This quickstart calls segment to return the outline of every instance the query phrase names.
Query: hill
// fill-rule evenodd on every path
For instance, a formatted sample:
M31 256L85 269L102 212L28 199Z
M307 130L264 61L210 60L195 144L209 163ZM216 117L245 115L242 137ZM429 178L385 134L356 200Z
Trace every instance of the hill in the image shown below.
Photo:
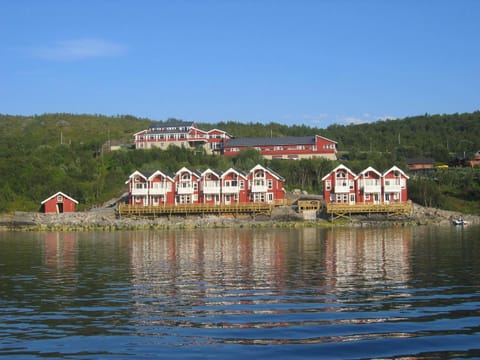
M25 211L36 210L43 199L59 190L69 194L80 202L80 208L92 207L125 192L125 179L136 169L147 171L162 169L172 171L184 165L202 169L210 167L222 170L234 165L240 168L249 168L253 162L261 162L283 175L289 188L300 188L319 193L321 186L321 178L339 163L320 159L293 161L265 161L254 152L248 152L231 159L192 152L186 149L135 151L128 150L134 133L146 128L153 120L126 115L111 117L97 115L61 113L30 116L0 115L0 211L20 210ZM202 128L220 128L237 137L322 135L337 142L345 163L354 171L358 171L370 165L382 171L394 164L406 169L405 159L412 157L427 156L444 163L457 154L480 149L480 112L463 114L443 115L426 115L402 119L380 121L368 124L332 125L324 129L299 125L224 122L216 124L196 124ZM470 207L474 213L479 207L471 204L480 199L478 172L459 172L443 174L411 181L411 193L424 205L439 206ZM107 144L124 144L123 151L108 152ZM456 201L444 201L448 198Z

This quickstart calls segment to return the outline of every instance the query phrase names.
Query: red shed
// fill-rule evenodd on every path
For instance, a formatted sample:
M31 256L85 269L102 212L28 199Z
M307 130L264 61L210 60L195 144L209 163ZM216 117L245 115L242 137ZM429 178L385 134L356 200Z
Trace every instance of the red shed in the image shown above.
M41 211L45 213L54 213L75 212L76 210L76 206L78 203L77 201L65 194L61 192L57 192L57 193L53 195L41 202Z

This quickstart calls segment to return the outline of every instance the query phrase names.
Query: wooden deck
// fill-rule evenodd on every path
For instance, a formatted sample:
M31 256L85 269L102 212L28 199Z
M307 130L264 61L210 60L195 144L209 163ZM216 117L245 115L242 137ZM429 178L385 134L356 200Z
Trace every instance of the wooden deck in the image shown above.
M208 214L219 215L225 214L236 215L248 214L253 216L258 215L270 215L276 204L258 203L245 203L243 204L217 205L195 204L185 204L158 206L138 206L122 204L119 204L117 208L117 212L119 216L132 216L149 217L153 218L161 216L190 215L204 215Z
M353 205L345 204L338 204L326 203L326 213L334 219L342 217L350 217L351 215L362 214L386 214L387 217L403 216L410 215L413 210L413 205L411 201L407 201L409 202L382 204L357 204Z

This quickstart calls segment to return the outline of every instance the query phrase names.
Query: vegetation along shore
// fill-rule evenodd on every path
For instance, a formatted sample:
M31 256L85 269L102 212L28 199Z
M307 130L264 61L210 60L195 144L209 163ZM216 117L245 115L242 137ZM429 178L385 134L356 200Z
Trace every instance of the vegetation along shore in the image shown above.
M298 137L316 134L334 140L338 146L338 160L319 158L292 160L265 159L253 148L229 158L180 147L170 147L166 149L132 150L132 135L151 125L153 120L126 115L111 117L99 115L81 115L60 113L29 116L0 115L0 222L3 229L10 224L42 228L60 226L109 228L189 226L221 226L268 223L293 224L306 223L297 219L295 214L274 216L268 219L254 218L238 219L202 217L198 218L118 219L111 208L105 205L110 199L119 198L126 190L125 181L134 170L173 172L184 166L200 171L207 169L248 169L257 164L268 167L285 178L285 190L301 189L311 194L322 194L322 178L341 163L357 173L370 166L380 171L390 168L393 164L408 172L408 197L415 203L428 209L414 214L408 221L415 223L447 222L449 218L462 214L468 218L480 215L480 168L464 166L463 161L480 150L480 110L472 113L436 115L427 114L403 119L383 120L372 123L344 125L335 124L323 129L301 125L292 125L226 122L214 124L197 124L205 128L220 128L237 137ZM77 214L42 215L37 212L42 201L59 190L78 200ZM408 171L408 159L429 158L436 166L427 171ZM360 224L371 220L358 217ZM443 210L452 211L450 215L444 215ZM166 119L166 124L177 119Z

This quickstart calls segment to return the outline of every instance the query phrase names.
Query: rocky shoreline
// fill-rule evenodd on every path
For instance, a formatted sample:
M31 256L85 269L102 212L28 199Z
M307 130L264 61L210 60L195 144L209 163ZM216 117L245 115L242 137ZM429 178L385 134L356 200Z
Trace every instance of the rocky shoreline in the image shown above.
M332 226L332 222L322 217L312 220L305 220L289 207L281 207L275 209L271 216L243 217L198 216L180 217L160 217L153 219L124 217L118 218L114 208L102 208L84 212L53 214L48 214L29 212L17 212L13 214L0 215L0 230L43 231L55 231L114 230L130 230L153 229L161 230L174 229L214 228L237 227L294 227L317 226ZM414 203L413 215L404 218L386 219L385 215L373 216L355 216L350 219L334 221L334 225L345 226L388 226L411 225L448 225L462 213L423 207ZM464 215L465 220L472 224L480 224L480 216Z

